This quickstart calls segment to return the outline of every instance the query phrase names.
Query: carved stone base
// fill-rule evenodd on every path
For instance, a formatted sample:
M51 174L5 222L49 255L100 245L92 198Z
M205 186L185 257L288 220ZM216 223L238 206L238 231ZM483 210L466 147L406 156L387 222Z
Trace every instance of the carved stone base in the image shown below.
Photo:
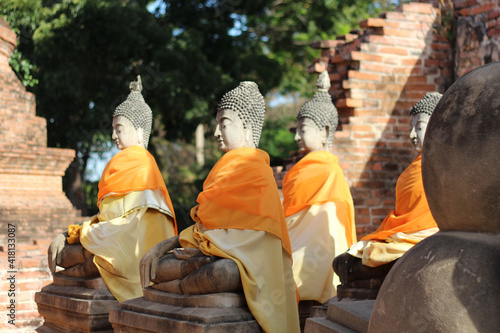
M375 300L377 296L380 289L358 288L354 288L344 287L338 284L337 289L337 295L339 299L365 300Z
M369 321L375 300L367 300L363 301L355 300L339 300L335 297L328 301L325 316L317 316L321 315L322 309L318 308L316 313L312 317L307 319L304 332L307 333L367 333Z
M46 286L39 292L35 294L35 300L37 304L39 313L43 316L45 321L43 325L37 328L37 332L44 333L69 332L112 332L112 327L108 319L110 309L118 305L118 301L114 297L109 291L101 278L87 279L72 278L55 275L52 284Z
M111 309L109 320L112 324L115 333L126 332L148 333L153 332L190 332L194 333L203 332L241 332L245 333L262 332L260 326L254 319L248 308L243 293L223 293L199 295L182 295L158 291L148 287L144 292L144 297L133 299L120 303L118 308Z
M301 331L303 331L305 326L306 319L311 317L312 315L312 311L313 307L321 306L321 303L318 302L313 300L307 300L303 301L301 300L298 305L299 311L299 315L300 325Z

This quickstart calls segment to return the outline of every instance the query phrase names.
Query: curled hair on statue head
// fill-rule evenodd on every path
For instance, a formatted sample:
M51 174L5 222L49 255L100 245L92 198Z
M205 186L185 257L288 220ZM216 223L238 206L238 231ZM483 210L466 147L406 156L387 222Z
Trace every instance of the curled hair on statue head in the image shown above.
M435 108L443 95L438 92L429 92L424 95L424 96L419 102L415 104L410 112L410 115L415 115L419 113L425 113L431 116Z
M264 97L260 92L256 83L251 81L243 81L235 88L226 93L218 104L217 111L228 109L235 111L242 121L244 128L248 128L249 123L251 125L253 140L256 147L258 146L264 121L265 111L266 111Z

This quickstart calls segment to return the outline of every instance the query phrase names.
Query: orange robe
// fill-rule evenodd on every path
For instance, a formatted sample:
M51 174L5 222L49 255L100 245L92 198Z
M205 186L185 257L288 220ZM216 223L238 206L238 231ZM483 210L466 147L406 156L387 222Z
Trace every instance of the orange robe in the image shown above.
M372 267L376 267L390 262L399 258L417 243L438 231L438 227L431 214L425 194L423 184L421 170L421 155L419 155L400 176L396 185L396 201L395 208L384 220L376 231L362 238L361 241L355 244L349 249L348 253L357 257L361 258L364 265Z
M336 295L336 285L339 284L338 277L334 274L332 266L333 259L352 245L356 240L356 234L354 218L354 206L350 190L336 156L330 152L324 151L316 151L308 154L288 171L283 180L283 204L289 232L293 254L293 273L299 292L301 300L315 300L322 303Z
M338 158L332 153L325 151L318 151L309 153L287 172L283 181L283 195L284 199L283 204L285 216L287 217L300 211L312 205L321 205L327 202L342 202L345 209L345 218L341 222L344 226L346 239L350 247L356 240L356 234L354 218L354 206L352 196L343 172L338 163Z
M172 213L174 212L173 206L166 186L160 171L154 158L147 150L139 146L131 146L114 155L106 166L103 172L98 185L99 189L98 196L98 205L104 197L109 195L113 196L125 194L135 191L152 190L158 189L162 192L166 202ZM177 233L177 227L175 224L175 229Z
M362 238L362 240L377 240L384 241L389 237L397 233L402 232L409 234L423 230L438 227L432 216L426 198L423 185L421 169L421 153L408 167L400 176L396 185L396 203L395 208L384 220L376 231Z
M131 146L119 152L109 161L104 170L99 185L98 201L99 213L89 221L85 221L80 228L69 228L69 243L79 241L89 251L94 254L94 261L105 283L116 298L121 302L125 300L142 296L142 288L140 282L139 262L148 250L158 243L177 234L177 229L173 207L166 186L153 156L144 148L137 146Z
M192 209L191 214L197 224L180 232L180 242L183 247L193 247L201 249L204 254L218 256L231 259L238 265L246 299L250 310L265 332L299 332L297 302L291 267L291 247L277 187L269 162L269 157L266 152L255 148L240 148L229 151L216 163L204 183L203 190L196 201L200 204Z

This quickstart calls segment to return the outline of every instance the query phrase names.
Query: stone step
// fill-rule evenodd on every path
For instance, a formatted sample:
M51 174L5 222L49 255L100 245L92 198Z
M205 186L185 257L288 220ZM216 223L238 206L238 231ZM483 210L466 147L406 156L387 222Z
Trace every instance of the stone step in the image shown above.
M304 333L357 333L357 332L329 320L324 317L320 317L316 318L307 318Z
M371 314L375 301L376 300L365 300L361 301L351 301L329 302L326 318L330 321L336 323L356 332L361 333L366 333L368 330L368 326Z

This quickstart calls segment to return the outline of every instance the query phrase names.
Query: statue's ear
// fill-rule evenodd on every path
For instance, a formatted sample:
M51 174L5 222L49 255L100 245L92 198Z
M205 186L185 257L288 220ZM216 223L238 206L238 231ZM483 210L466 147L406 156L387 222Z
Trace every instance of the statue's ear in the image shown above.
M321 138L321 142L324 144L328 144L328 141L330 129L329 126L324 126L322 129L320 134Z
M253 146L253 130L252 123L250 122L248 122L245 127L245 139L247 143L251 146Z
M137 130L137 136L138 136L137 138L138 142L142 145L144 145L143 138L144 131L143 128L139 127Z

